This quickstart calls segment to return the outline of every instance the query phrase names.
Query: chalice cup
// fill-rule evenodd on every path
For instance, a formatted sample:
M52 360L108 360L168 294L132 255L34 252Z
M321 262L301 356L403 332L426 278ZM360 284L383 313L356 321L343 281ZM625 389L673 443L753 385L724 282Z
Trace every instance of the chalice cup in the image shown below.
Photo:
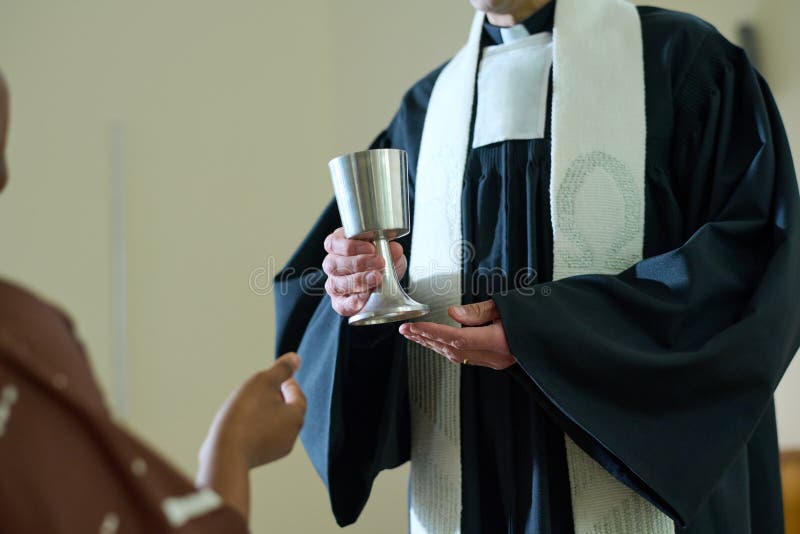
M339 211L346 238L373 241L378 254L385 260L380 287L374 291L361 311L349 319L349 324L355 326L369 325L407 320L427 314L430 310L429 306L415 301L407 295L399 283L390 251L389 241L407 235L410 230L410 213L409 209L407 155L405 151L396 149L373 149L344 155L329 161L329 168Z

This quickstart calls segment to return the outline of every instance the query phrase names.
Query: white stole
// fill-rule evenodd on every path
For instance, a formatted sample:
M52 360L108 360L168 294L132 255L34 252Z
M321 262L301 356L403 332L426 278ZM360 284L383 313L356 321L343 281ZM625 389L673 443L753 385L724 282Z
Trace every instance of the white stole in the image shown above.
M551 217L554 233L554 279L588 273L615 274L641 260L644 232L645 96L641 25L635 6L623 0L557 0L553 47L554 63L552 127ZM432 305L432 314L422 319L458 326L446 315L447 306L460 304L462 263L461 193L469 140L484 13L478 12L467 43L441 72L432 92L425 121L416 178L414 227L410 256L410 291L414 299ZM409 343L409 381L412 422L410 518L411 532L458 533L461 519L460 415L460 368L414 343ZM673 521L618 481L566 437L575 530L576 534L645 532L659 534L674 533Z
M415 189L415 209L409 265L409 294L416 300L430 305L432 311L423 320L458 326L447 314L447 307L460 304L462 289L462 249L461 192L469 141L475 79L480 51L479 43L483 20L483 15L475 17L470 35L478 37L478 43L461 50L442 71L431 95L422 136ZM408 343L409 390L412 426L411 433L410 526L411 533L454 533L460 531L461 510L460 413L460 368L416 343Z

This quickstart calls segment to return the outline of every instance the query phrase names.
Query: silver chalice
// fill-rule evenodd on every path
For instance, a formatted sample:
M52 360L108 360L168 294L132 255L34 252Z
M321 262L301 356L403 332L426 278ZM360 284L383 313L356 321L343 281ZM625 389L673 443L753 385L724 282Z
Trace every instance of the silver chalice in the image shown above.
M362 310L349 319L349 324L356 326L376 324L406 320L425 315L430 311L429 306L417 302L410 298L402 288L397 278L389 246L390 241L408 234L410 230L407 155L405 151L396 149L374 149L344 155L329 161L329 167L339 211L346 238L374 241L378 253L385 261L381 285L370 297Z

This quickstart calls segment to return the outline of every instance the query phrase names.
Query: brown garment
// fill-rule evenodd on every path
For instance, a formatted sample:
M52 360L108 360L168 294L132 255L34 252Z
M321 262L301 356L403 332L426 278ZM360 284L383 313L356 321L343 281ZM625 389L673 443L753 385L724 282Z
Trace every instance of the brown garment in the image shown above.
M22 289L0 281L0 534L157 533L237 534L249 531L239 512L223 505L197 515L181 525L170 521L163 508L165 499L172 497L183 498L198 493L193 484L151 450L113 422L68 317Z

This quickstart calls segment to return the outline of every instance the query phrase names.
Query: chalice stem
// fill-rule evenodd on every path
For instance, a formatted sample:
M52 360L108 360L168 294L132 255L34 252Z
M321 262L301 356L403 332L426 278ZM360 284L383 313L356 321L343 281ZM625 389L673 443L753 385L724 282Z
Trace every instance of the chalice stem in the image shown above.
M382 275L381 287L377 290L387 299L396 299L400 295L404 293L397 276L389 244L389 240L384 237L380 236L375 239L374 243L378 254L383 258L385 265Z

